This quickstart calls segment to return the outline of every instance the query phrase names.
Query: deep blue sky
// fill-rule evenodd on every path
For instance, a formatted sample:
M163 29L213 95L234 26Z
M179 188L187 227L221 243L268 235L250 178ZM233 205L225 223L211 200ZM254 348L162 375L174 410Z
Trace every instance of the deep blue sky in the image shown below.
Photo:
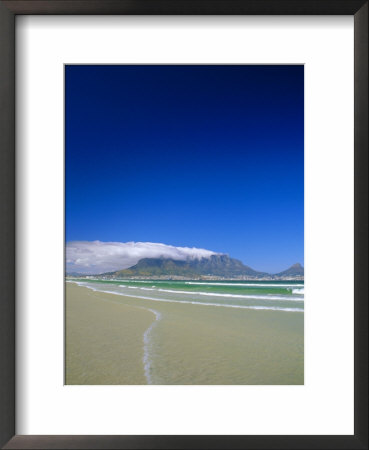
M277 272L296 262L304 263L304 74L303 66L74 66L65 68L66 180L66 240L137 241L161 242L168 245L198 247L229 254L258 270Z

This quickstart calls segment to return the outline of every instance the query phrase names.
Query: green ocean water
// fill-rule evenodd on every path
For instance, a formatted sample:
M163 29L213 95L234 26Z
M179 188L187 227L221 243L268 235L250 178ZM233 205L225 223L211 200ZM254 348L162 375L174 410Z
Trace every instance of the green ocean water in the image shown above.
M208 306L219 306L237 308L260 309L267 309L302 312L304 308L304 283L300 281L258 281L230 280L214 281L182 280L126 280L77 279L78 284L89 287L93 290L116 294L128 297L135 297L152 301L173 302L200 304Z

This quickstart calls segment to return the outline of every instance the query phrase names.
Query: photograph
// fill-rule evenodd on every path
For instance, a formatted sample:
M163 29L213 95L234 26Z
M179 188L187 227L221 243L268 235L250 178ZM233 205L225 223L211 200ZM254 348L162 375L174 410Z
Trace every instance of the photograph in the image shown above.
M304 385L304 65L196 64L87 65L67 64L64 68L65 183L65 225L64 384L69 385Z

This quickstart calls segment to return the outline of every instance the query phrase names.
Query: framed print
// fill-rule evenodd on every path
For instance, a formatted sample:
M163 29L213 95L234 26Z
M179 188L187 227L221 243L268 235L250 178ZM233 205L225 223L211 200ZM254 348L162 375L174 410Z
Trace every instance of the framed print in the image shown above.
M1 444L7 448L367 448L367 231L368 5L365 1L290 2L164 3L86 1L1 1L1 125L2 323Z

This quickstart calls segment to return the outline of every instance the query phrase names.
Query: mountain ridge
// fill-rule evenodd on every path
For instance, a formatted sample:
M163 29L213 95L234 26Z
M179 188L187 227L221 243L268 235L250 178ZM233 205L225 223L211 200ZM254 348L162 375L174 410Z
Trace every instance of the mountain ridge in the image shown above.
M184 260L178 260L164 257L156 258L143 258L134 265L128 268L116 271L104 273L97 276L111 278L135 277L144 278L173 278L224 279L284 279L288 278L295 279L303 279L304 275L304 268L297 262L284 271L274 274L257 271L244 264L239 260L232 258L225 254L215 254L207 258L195 258Z

